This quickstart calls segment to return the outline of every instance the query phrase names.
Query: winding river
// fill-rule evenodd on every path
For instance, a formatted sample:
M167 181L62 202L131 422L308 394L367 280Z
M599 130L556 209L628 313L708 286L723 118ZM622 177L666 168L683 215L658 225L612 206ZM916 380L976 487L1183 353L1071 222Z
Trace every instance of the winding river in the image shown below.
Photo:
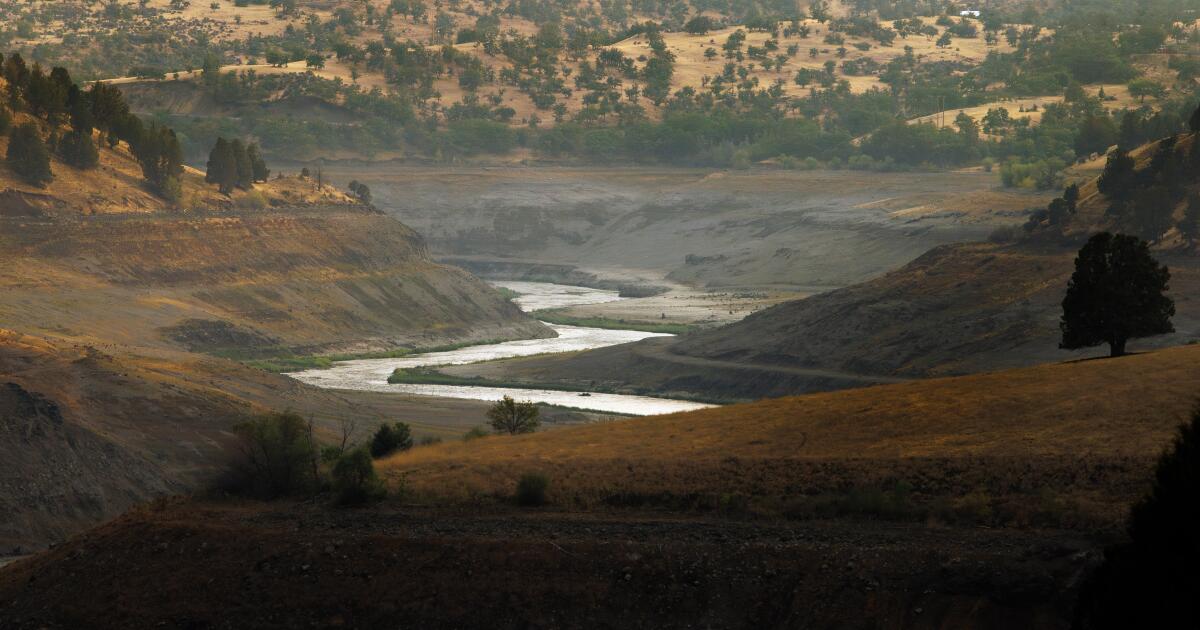
M651 397L595 393L581 397L580 392L465 386L400 384L388 384L387 379L396 368L411 368L461 364L538 354L579 351L627 343L667 334L547 324L559 335L555 338L526 340L471 346L451 351L421 354L399 358L354 360L335 363L332 368L292 373L292 377L309 384L325 388L379 391L476 400L497 400L506 395L522 400L628 415L652 415L692 410L711 406L700 403ZM497 281L493 285L506 288L519 294L513 301L525 312L621 300L617 292L574 286L535 282Z

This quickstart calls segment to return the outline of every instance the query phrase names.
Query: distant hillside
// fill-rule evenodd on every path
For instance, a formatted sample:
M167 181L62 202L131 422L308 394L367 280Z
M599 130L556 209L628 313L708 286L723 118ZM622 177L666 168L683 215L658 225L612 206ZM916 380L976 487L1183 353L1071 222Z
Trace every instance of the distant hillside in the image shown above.
M938 246L898 270L872 280L771 307L728 326L698 332L672 341L654 340L565 357L537 357L488 366L462 366L444 370L459 376L482 376L499 380L582 384L598 383L609 389L744 400L848 387L888 379L969 373L1091 356L1096 352L1058 350L1061 302L1079 245L1094 232L1108 230L1137 234L1154 243L1154 255L1171 270L1170 293L1176 302L1175 334L1133 340L1134 348L1155 348L1189 343L1200 338L1200 259L1195 254L1194 236L1185 237L1185 212L1200 189L1190 165L1193 137L1185 134L1131 150L1130 192L1119 199L1100 192L1097 181L1081 184L1075 210L1070 212L1061 198L1031 216L1025 226L1000 231L1001 242ZM1171 185L1163 182L1163 173L1180 173ZM1178 166L1152 166L1167 163L1166 154L1174 155Z

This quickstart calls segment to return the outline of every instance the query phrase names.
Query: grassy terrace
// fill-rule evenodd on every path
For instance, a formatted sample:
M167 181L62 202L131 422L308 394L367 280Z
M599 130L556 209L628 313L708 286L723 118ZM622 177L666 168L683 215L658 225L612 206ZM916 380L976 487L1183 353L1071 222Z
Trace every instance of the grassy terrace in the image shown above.
M536 318L547 323L614 330L631 330L654 333L661 333L679 335L685 334L698 328L692 325L677 323L665 323L596 317L579 317L566 314L564 309L546 309L533 312Z
M484 340L411 348L403 347L385 351L351 354L313 355L301 356L284 356L243 361L246 365L265 370L280 373L296 372L312 369L329 369L335 362L355 360L397 358L420 354L447 352L471 346L497 344L506 340L489 339Z
M586 391L592 393L650 396L661 398L717 404L728 404L730 400L708 399L694 397L672 396L650 391L646 391L618 389L595 384L585 389L578 385L547 382L530 382L486 379L481 377L464 377L446 374L430 368L397 368L388 379L389 384L413 384L486 387L513 389L534 389L571 392Z

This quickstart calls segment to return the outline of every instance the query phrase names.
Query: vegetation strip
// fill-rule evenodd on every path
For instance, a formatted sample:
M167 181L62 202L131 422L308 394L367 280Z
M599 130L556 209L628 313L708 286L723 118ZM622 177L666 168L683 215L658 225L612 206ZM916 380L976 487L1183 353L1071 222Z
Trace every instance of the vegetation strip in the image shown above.
M463 377L451 375L428 368L397 368L388 378L388 384L444 385L451 386L490 387L508 389L535 389L555 391L643 396L651 396L655 398L715 404L729 404L731 400L707 398L696 396L679 396L639 390L625 391L607 387L593 385L585 389L575 385L538 382L531 382L492 380L481 377Z
M628 330L644 332L684 335L698 327L693 325L680 323L662 323L643 321L633 321L602 317L586 317L569 315L565 313L565 309L547 309L532 312L536 318L546 323L613 330Z
M357 360L400 358L415 355L447 352L478 345L490 345L502 343L508 340L489 339L484 340L453 343L434 346L410 348L403 347L385 351L359 353L273 357L264 359L244 360L244 364L260 369L280 373L296 372L312 369L329 369L337 362Z

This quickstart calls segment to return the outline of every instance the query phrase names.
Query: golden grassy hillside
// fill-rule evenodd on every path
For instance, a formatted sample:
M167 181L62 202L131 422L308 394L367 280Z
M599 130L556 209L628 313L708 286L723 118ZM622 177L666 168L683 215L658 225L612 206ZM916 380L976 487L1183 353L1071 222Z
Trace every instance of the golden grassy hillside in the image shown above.
M611 502L622 496L656 497L737 494L772 501L906 479L920 492L955 495L984 491L998 494L1048 491L1087 495L1103 486L1111 504L1119 505L1140 493L1146 463L1161 451L1196 400L1200 379L1200 347L1183 347L1111 360L1093 360L778 399L667 416L635 419L516 437L497 437L418 449L382 462L382 470L392 481L404 477L409 488L419 493L468 499L510 494L519 476L533 471L548 475L554 500L565 503Z

